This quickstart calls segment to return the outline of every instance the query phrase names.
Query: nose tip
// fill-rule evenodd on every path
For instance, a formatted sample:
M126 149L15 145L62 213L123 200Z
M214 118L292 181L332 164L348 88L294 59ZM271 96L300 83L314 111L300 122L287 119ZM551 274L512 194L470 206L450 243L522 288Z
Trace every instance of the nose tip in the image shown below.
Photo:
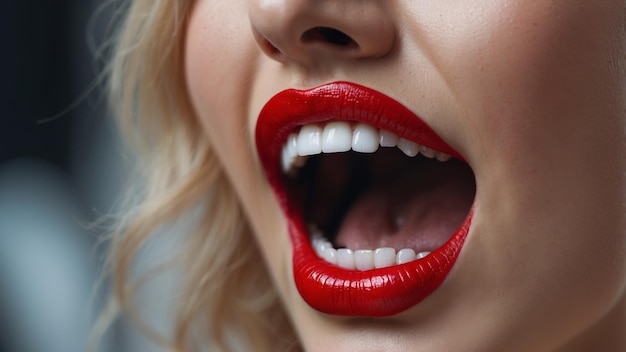
M392 18L384 6L385 1L339 0L252 0L249 14L254 36L263 52L276 60L283 62L293 61L303 65L316 63L323 57L330 57L354 59L363 58L376 58L386 56L393 48L396 34Z

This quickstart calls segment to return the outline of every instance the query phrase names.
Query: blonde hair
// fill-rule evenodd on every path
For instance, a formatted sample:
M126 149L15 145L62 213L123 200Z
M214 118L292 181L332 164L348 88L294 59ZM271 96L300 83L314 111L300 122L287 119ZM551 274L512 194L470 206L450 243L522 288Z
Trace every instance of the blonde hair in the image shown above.
M297 349L294 335L264 266L260 254L244 218L238 199L212 151L207 137L196 118L189 102L184 81L183 52L186 19L193 6L192 0L133 0L127 9L124 22L120 29L111 65L110 92L114 109L123 133L139 155L141 188L133 190L134 206L125 211L110 239L109 271L113 286L108 316L117 309L126 312L147 334L174 351L218 350L223 351L240 350L271 351ZM150 329L133 307L133 295L141 281L131 276L131 267L138 252L157 230L193 211L201 213L193 223L190 233L180 237L181 250L174 258L184 275L171 339L165 339Z

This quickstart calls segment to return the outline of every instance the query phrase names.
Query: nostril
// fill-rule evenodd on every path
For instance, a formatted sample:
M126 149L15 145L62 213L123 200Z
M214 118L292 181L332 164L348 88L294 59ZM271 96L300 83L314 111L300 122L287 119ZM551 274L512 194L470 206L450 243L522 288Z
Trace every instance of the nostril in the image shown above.
M308 30L303 33L301 38L303 42L320 42L329 43L333 45L347 47L358 47L357 43L349 36L342 32L333 28L325 27L315 27Z

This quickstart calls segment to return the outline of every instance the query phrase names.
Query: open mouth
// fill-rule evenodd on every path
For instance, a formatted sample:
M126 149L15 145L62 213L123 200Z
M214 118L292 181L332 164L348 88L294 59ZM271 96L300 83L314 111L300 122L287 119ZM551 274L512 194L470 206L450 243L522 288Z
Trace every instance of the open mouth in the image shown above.
M415 115L396 101L371 89L347 82L336 82L306 91L290 90L279 93L266 104L259 117L256 131L257 147L262 165L287 217L293 252L294 279L302 298L314 308L324 313L348 316L387 316L399 313L417 304L434 292L447 276L460 252L469 229L476 187L473 172L461 156Z

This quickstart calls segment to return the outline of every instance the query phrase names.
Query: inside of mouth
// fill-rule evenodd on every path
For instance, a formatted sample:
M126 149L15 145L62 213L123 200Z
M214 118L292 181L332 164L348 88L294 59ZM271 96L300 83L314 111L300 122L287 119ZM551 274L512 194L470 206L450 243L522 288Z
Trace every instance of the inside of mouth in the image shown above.
M455 232L467 216L474 200L476 189L474 175L470 167L464 162L454 159L443 162L422 156L410 158L396 148L382 148L374 153L366 154L352 151L311 156L295 175L285 176L285 183L291 206L299 207L306 223L309 227L309 235L327 239L335 249L347 248L353 251L392 248L397 252L408 248L419 254L432 252L443 245Z

